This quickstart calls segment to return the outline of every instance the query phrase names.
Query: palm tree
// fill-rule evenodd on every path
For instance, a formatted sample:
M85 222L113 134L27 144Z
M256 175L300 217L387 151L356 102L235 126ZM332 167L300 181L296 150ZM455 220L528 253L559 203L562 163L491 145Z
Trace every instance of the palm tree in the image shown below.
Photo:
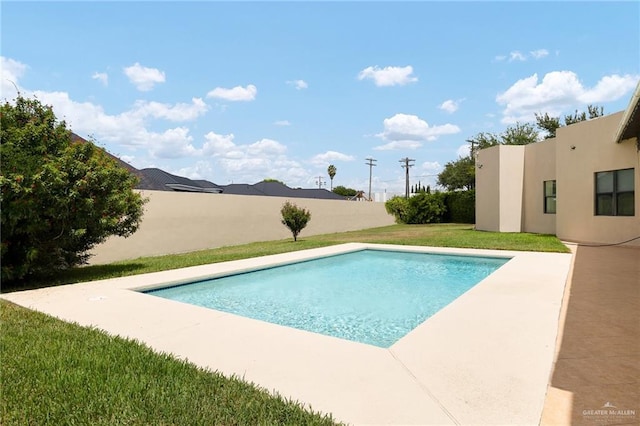
M333 165L329 165L327 171L331 181L331 191L332 189L333 178L335 177L337 170L337 168Z

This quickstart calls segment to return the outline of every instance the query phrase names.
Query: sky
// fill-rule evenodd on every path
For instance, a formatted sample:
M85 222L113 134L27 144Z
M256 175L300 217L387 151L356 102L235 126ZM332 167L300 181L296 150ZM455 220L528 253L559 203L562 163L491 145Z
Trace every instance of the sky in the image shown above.
M482 132L500 133L514 123L535 123L535 112L563 116L593 105L603 106L605 115L625 109L640 78L640 2L268 2L78 2L5 2L1 4L0 99L13 102L17 88L24 97L37 97L75 132L138 168L157 167L174 174L219 183L256 183L266 178L279 179L291 187L313 188L339 186L368 191L370 172L373 193L404 194L405 172L402 159L411 158L410 182L436 187L437 175L446 164L468 154L469 139ZM326 171L331 163L338 170L332 183Z

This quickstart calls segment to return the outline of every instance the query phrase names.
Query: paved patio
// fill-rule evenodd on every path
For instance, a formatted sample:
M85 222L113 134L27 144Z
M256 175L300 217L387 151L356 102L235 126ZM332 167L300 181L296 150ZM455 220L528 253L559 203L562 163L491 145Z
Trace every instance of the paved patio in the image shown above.
M396 250L398 246L347 244L339 246L101 281L6 294L2 297L29 308L84 325L96 326L110 333L137 339L159 351L171 353L203 367L242 377L265 388L311 405L313 409L332 413L338 420L361 425L491 424L534 425L539 424L553 362L563 295L573 256L566 254L416 247L404 247L400 249L451 254L513 257L508 263L387 349L294 329L143 294L136 290L258 267L370 247Z
M640 247L594 247L578 246L575 251L573 272L565 299L557 352L557 359L545 403L541 425L606 425L640 424Z

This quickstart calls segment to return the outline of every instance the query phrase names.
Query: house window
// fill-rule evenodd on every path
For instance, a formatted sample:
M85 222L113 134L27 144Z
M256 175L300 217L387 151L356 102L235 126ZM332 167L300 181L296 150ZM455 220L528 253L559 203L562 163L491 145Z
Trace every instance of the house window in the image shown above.
M544 214L556 214L556 180L550 180L548 181L544 181Z
M595 202L595 215L622 216L634 216L635 212L634 181L634 169L628 169L600 172L595 173L595 183L596 187Z

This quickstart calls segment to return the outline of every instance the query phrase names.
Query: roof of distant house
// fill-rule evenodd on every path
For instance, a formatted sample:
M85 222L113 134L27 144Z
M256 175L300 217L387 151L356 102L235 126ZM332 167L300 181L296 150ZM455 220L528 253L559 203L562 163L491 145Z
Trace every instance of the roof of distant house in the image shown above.
M337 200L345 200L346 198L325 189L313 189L291 188L280 182L270 181L262 181L252 185L246 184L233 184L221 186L224 194L248 195L274 196L278 197L301 198L330 199Z
M280 182L274 181L262 181L255 184L239 184L219 185L206 180L196 180L172 174L157 168L137 169L119 158L105 151L116 163L138 177L140 182L134 188L144 190L219 193L239 195L275 196L279 197L345 200L347 198L324 189L313 189L291 188ZM78 142L90 143L90 142L72 132L72 140Z
M156 168L145 168L138 171L149 181L153 183L152 188L144 187L139 184L138 189L172 190L176 191L189 192L221 193L223 189L209 181L200 180L198 181L171 174L163 170Z

